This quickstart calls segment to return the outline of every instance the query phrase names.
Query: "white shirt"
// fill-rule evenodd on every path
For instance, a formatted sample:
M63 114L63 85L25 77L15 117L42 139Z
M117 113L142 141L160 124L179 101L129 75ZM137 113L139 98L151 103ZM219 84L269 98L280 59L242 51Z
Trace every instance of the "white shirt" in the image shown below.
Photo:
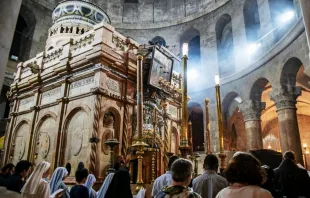
M270 192L257 186L254 186L250 185L248 186L238 187L234 187L230 186L220 191L216 197L217 198L258 198L272 198L272 196Z
M166 173L157 178L154 182L152 192L152 197L154 197L159 193L162 188L166 186L171 185L172 181L172 176L170 171L167 171Z
M206 170L203 174L197 177L193 180L193 191L201 195L202 198L215 198L216 195L223 189L228 186L228 184L227 180L223 177L217 174L215 171L211 170Z

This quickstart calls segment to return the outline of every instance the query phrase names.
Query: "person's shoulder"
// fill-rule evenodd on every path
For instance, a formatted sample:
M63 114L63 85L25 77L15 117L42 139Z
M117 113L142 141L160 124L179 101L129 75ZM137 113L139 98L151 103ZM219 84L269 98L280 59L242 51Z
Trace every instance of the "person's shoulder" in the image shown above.
M194 192L193 191L189 197L190 198L202 198L198 193Z
M258 187L260 192L260 196L266 198L272 198L272 196L270 192L269 191L262 188Z
M262 195L270 195L271 197L271 193L269 191L258 186L252 185L248 186L248 188L250 188L254 191L258 192Z

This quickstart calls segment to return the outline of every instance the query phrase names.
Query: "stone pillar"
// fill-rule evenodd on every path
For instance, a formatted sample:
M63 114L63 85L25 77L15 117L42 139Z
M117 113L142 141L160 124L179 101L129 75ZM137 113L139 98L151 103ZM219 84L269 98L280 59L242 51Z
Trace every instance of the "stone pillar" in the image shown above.
M295 152L297 162L303 164L303 160L301 143L298 125L297 119L296 106L296 102L297 97L301 94L301 87L290 87L288 88L282 88L278 90L273 90L269 95L271 99L275 102L277 110L279 127L280 134L280 138L282 153L287 152L285 151L291 150Z
M13 38L16 25L22 0L1 0L0 3L0 22L1 26L0 37L0 94L2 88L5 72L7 65L10 50Z
M261 111L266 108L264 107L267 105L263 102L252 100L247 100L249 101L244 101L244 102L241 106L241 111L244 117L245 128L246 132L246 139L247 145L246 143L247 150L253 150L262 149L263 147L262 135L261 124Z

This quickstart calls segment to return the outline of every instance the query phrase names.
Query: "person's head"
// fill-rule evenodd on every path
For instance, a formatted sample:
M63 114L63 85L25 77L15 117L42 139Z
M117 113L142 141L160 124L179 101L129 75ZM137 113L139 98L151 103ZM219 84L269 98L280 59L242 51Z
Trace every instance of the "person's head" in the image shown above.
M57 190L58 190L59 185L60 185L62 180L65 178L68 173L67 169L63 167L57 167L54 171L49 182L50 183L50 187L51 193L53 193Z
M291 160L296 163L295 153L292 151L288 151L284 153L283 158L284 160L287 159Z
M193 167L192 162L186 159L177 159L177 160L173 162L172 167L171 165L172 179L174 184L187 186L190 184Z
M1 174L4 175L11 175L15 172L14 171L15 166L11 163L7 164L1 169Z
M262 167L260 161L252 155L248 153L243 152L239 152L238 154L233 156L233 157L230 161L227 167L224 171L224 175L229 183L233 184L234 183L238 183L252 185L260 185L265 182L266 177L266 173Z
M68 173L67 176L69 176L71 172L71 164L69 163L67 163L65 167Z
M75 174L76 182L79 184L85 183L86 179L87 179L88 175L89 174L87 169L83 168L79 168L79 170L78 168Z
M175 161L180 158L177 156L171 156L169 159L168 166L168 170L171 170L171 167L174 161Z
M205 170L212 170L217 171L218 169L219 164L218 159L214 154L209 154L205 157L203 166Z
M115 171L113 178L111 181L110 185L108 187L107 191L105 195L105 198L112 198L117 197L127 198L132 197L132 195L130 185L130 175L128 171L123 169L122 169Z
M30 167L33 165L28 161L26 160L22 160L18 162L15 168L15 173L20 175L23 178L27 177L30 171Z
M83 162L79 162L77 169L84 169L85 167L84 163Z

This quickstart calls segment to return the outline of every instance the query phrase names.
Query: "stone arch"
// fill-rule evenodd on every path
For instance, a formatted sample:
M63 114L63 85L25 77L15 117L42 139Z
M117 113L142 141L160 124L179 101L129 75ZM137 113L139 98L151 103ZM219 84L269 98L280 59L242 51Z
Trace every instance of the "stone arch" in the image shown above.
M280 77L280 81L281 85L286 87L295 86L296 84L296 80L297 74L299 70L303 65L303 64L300 59L296 58L297 57L293 57L289 59L288 59L284 65L282 69Z
M12 158L11 162L14 164L21 160L27 160L28 158L28 151L30 148L30 121L25 119L23 119L17 124L14 130L12 141L11 140L12 144L10 150L11 156L12 154Z
M188 105L188 116L189 114L188 121L192 121L192 134L193 150L196 151L203 151L204 149L204 127L203 114L203 110L200 104L192 102L191 101Z
M200 45L201 47L200 40L200 32L196 29L192 27L191 27L184 32L181 37L180 40L181 46L180 44L181 50L180 50L182 53L182 49L183 43L188 43L188 70L187 74L188 78L188 85L189 89L195 88L197 85L197 78L199 78L199 73L201 73L201 52Z
M166 42L164 38L160 36L158 36L154 37L151 41L153 43L157 45L163 46L166 47Z
M244 123L244 119L242 114L239 109L240 104L242 104L243 100L237 92L228 92L230 93L226 94L222 102L222 113L224 125L224 135L225 149L228 150L240 150L244 151L246 148L246 140Z
M262 94L264 90L265 90L268 85L268 83L270 88L272 86L269 84L269 80L268 80L265 78L260 78L256 80L253 84L250 90L250 97L249 95L250 100L261 101L262 99Z
M229 75L235 72L234 49L234 44L232 28L232 19L230 15L226 14L225 14L221 16L220 16L216 23L215 27L215 31L217 44L218 66L219 73L221 77Z
M22 4L20 10L18 19L11 48L10 56L13 55L18 56L18 59L23 61L28 59L29 57L32 43L32 39L33 37L36 24L36 19L34 14L26 5ZM14 54L17 53L19 54Z
M58 134L57 132L58 128L56 124L56 120L57 116L54 112L48 111L42 115L37 123L34 135L34 139L32 147L34 152L35 156L36 154L35 163L38 164L43 160L51 162L51 167L54 167L55 161L56 152L57 144L57 138Z
M201 35L200 34L199 30L195 29L197 28L191 27L185 31L180 38L181 48L183 43L188 43L194 38L197 36Z
M72 172L74 172L79 162L81 161L85 164L88 164L89 161L90 147L89 139L91 136L92 125L90 121L90 109L85 105L73 107L71 111L67 115L64 123L63 132L63 136L62 149L61 149L63 153L61 159L63 164L70 163L72 166Z
M243 7L243 12L245 25L247 41L248 43L255 42L258 40L259 36L260 22L258 9L258 5L257 0L245 0Z

